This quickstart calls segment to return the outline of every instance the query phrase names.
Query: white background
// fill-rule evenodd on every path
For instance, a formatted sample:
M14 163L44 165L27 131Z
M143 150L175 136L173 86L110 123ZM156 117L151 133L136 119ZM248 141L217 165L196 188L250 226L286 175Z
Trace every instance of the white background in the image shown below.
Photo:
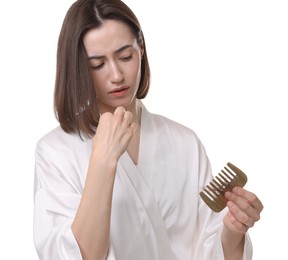
M204 144L211 161L215 175L229 160L247 173L249 179L246 187L258 195L265 206L261 219L250 232L254 245L254 259L288 259L287 244L287 198L288 126L287 122L288 104L287 99L288 73L288 12L287 1L245 1L183 1L127 0L126 3L134 10L142 25L145 36L152 73L152 82L150 94L144 102L149 110L169 117L194 129ZM0 73L1 145L0 232L1 242L0 259L37 259L32 238L33 208L34 149L38 139L57 125L53 112L53 96L56 48L59 31L68 7L75 1L60 1L21 0L0 2Z

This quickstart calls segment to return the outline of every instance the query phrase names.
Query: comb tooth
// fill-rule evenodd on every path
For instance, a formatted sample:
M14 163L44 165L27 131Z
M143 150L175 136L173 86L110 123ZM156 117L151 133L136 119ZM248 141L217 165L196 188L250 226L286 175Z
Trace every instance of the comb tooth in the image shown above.
M223 189L224 188L227 186L227 183L223 182L224 181L220 179L219 176L216 176L216 178L221 184Z
M223 189L224 191L223 184L224 183L221 179L217 179L216 176L203 190L200 194L201 197L205 202L212 210L216 212L220 212L224 207L225 209L227 201L226 199L223 195ZM223 179L226 181L227 181L225 178Z
M225 166L224 168L227 172L228 170L228 174L229 172L231 176L232 174L233 178L238 174L234 173L236 172L230 171L230 169Z
M234 173L235 175L235 179L236 185L243 187L246 183L247 181L247 177L243 171L242 171L234 165L233 164L228 162L227 165Z
M220 212L225 206L226 205L219 206L219 202L218 204L214 199L212 200L205 194L204 190L200 192L200 196L206 204L206 205L210 207L210 209L211 209L216 212Z
M220 192L222 192L221 186L220 184L216 182L216 185L212 183L213 179L208 186L207 184L206 187L200 192L200 196L211 209L216 212L219 212L225 208L227 201L221 194Z
M204 189L213 199L217 198L218 195L220 191L219 190L211 181L209 185L206 185L206 188Z
M227 167L226 170L225 167L223 168L228 172L226 172L223 170L222 169L223 174L229 178L229 181L227 182L226 191L230 189L232 188L230 187L234 187L237 183L237 181L235 179L236 176L231 173L231 171L227 171Z
M207 194L212 198L210 199L215 199L216 197L216 196L213 192L213 190L211 190L209 186L206 186L206 189L203 190L207 193L205 194ZM210 192L212 191L212 193Z
M213 188L214 186L215 190L217 190L220 194L222 190L222 189L221 185L214 179L213 179L211 183L210 183Z
M214 198L217 198L218 194L215 189L212 189L208 184L206 188L208 188L205 190L209 189L209 190L214 196Z
M220 171L230 180L228 182L233 180L234 179L223 170Z
M224 196L224 194L229 188L229 186L231 182L229 179L231 178L228 179L226 178L225 177L222 173L219 173L218 178L216 177L220 182L220 177L223 181L221 182L222 186L222 193L220 194ZM226 200L224 197L225 201L226 201Z
M232 163L228 162L227 165L228 167L236 173L243 176L244 178L244 175L247 179L247 177L243 171L242 171L234 165Z
M217 198L217 196L209 191L208 189L207 191L208 186L208 184L205 189L200 193L201 197L205 200L206 204L209 205L210 208L214 210L213 207L214 203L215 205L215 201Z
M219 172L219 177L220 177L224 180L226 185L230 182L231 179L230 178L226 178L228 177L222 174L224 172L220 173Z
M216 208L220 211L224 208L225 208L227 203L227 199L224 197L224 193L225 189L219 184L218 184L220 188L221 189L217 188L218 193L215 195L217 195L215 199L213 200L213 204L214 203ZM214 185L211 182L212 186Z

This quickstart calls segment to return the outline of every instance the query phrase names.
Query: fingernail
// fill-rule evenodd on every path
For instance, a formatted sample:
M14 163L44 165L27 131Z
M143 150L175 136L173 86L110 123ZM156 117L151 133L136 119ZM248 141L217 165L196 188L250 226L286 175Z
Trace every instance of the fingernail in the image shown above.
M240 189L240 188L236 186L237 187L234 187L232 191L237 194L239 193Z
M230 201L228 201L227 204L228 207L231 208L233 207L233 203Z
M228 191L225 193L225 197L228 199L231 199L232 195L232 193Z

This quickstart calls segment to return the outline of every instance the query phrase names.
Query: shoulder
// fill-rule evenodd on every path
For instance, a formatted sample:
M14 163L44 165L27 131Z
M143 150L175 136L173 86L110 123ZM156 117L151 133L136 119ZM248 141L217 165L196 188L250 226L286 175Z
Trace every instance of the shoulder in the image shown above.
M195 131L192 129L182 124L162 115L156 114L151 114L152 119L159 132L162 133L166 132L167 133L178 140L182 140L186 142L190 140L191 141L196 142L200 142L199 138Z
M82 182L85 175L91 150L91 139L81 137L76 133L67 133L59 126L47 133L37 142L35 152L35 188L45 187L51 190L64 190L64 186L69 190L73 189L77 186L80 191L82 183L79 184L79 178Z
M164 127L166 126L173 130L175 129L175 130L183 132L188 134L195 135L197 134L190 128L176 121L162 115L156 114L152 114L152 116L156 122L158 122L164 126Z
M147 112L148 114L146 116L151 119L144 120L147 122L146 131L148 133L154 133L156 137L155 138L158 142L162 141L168 147L174 151L176 151L180 154L186 153L189 154L193 153L194 154L206 154L205 148L203 144L198 136L194 130L188 127L165 116L153 113Z
M154 130L163 131L169 131L179 133L179 132L185 134L190 135L195 137L197 136L194 131L186 126L168 118L166 116L150 112L142 102L140 101L142 103L140 103L142 111L142 117L141 121L150 128L158 128Z
M58 126L47 133L39 139L36 145L36 154L45 154L46 156L49 154L58 155L65 155L65 154L73 152L73 150L77 150L77 148L82 147L85 143L89 142L89 139L84 137L83 135L82 139L77 133L67 133L59 126Z

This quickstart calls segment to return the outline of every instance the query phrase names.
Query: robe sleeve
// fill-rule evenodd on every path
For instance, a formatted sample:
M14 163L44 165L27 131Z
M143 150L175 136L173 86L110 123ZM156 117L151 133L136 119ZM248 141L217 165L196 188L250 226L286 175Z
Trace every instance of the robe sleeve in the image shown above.
M43 141L37 143L35 161L35 179L34 202L34 242L40 260L81 260L82 258L77 242L72 232L71 226L79 204L81 196L79 191L73 183L77 183L69 175L69 171L73 177L73 167L68 168L64 158L59 157L56 150Z
M223 221L224 217L227 212L227 208L218 213L213 212L204 202L198 194L198 202L197 231L196 233L198 238L194 238L194 245L195 251L193 259L218 260L224 260L224 256L223 251L221 240L221 234L223 225ZM198 162L199 162L198 176L199 184L199 192L207 184L212 180L212 174L210 162L206 154L204 147L198 139L199 158ZM252 245L248 233L245 235L244 254L243 260L252 260Z

